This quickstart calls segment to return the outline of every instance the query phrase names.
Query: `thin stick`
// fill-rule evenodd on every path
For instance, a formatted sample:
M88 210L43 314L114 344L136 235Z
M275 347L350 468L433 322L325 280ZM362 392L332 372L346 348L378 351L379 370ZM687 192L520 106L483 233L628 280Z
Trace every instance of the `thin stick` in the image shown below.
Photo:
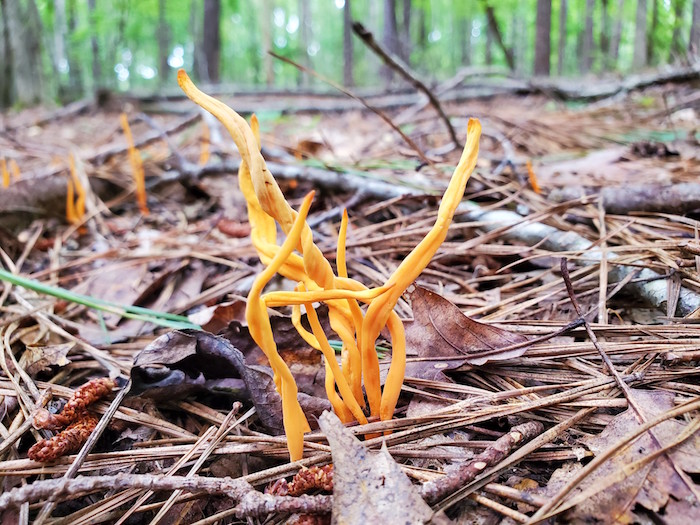
M326 77L297 63L286 57L279 55L272 51L268 51L269 54L278 59L297 68L301 71L311 75L317 78L338 90L353 99L359 102L382 119L395 131L399 134L402 138L417 154L424 163L437 170L437 168L434 164L424 153L417 144L400 129L391 119L387 114L371 105L363 98L350 91Z
M385 64L398 73L419 91L425 94L432 105L447 128L451 139L457 149L462 147L458 139L454 128L443 108L440 102L432 91L410 69L402 60L384 49L382 45L375 40L372 33L368 30L359 22L353 22L352 28L356 35L373 51L383 60Z

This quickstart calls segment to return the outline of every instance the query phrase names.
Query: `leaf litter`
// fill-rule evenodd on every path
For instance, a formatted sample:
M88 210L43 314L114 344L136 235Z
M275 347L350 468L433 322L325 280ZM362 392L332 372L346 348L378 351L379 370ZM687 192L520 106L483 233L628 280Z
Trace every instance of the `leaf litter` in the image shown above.
M150 487L188 473L182 466L202 458L190 488L169 504L222 522L334 511L333 518L377 515L384 501L397 501L415 524L436 516L419 496L427 486L464 469L518 425L539 422L545 427L531 441L515 444L498 463L488 464L432 508L459 522L481 519L527 521L541 508L560 520L696 522L700 516L696 502L699 332L696 311L700 286L695 210L682 203L685 216L663 209L619 215L598 202L598 193L629 185L694 184L700 170L692 121L675 119L673 101L688 95L682 85L664 96L656 87L645 92L656 104L640 104L637 96L575 110L535 96L450 103L448 109L459 129L464 114L482 118L484 129L480 159L465 196L482 207L478 218L463 209L411 297L399 300L397 311L407 326L408 372L394 419L345 428L336 423L306 436L304 460L289 464L273 374L249 336L240 310L260 266L248 236L241 198L233 181L239 160L225 143L207 140L190 105L176 112L150 113L160 131L129 115L134 144L142 158L150 215L142 217L134 191L129 150L116 111L97 109L62 120L26 125L19 114L0 138L0 149L11 152L23 176L0 193L0 237L8 270L103 300L184 315L213 332L170 331L2 283L0 406L0 472L5 513L15 513L19 483L26 479L27 502L42 492L42 476L70 488L50 512L52 523L107 523L132 509L134 522L149 522L167 502L173 488L142 497ZM294 208L309 189L321 190L310 216L319 249L333 261L342 209L348 203L347 272L371 286L380 286L429 229L457 154L434 149L449 140L427 109L412 117L412 137L437 163L438 170L422 168L400 140L373 117L355 111L262 121L263 153ZM110 374L132 378L132 395L122 401L92 450L83 457L75 453L44 464L27 459L28 449L48 432L31 424L50 392L53 412L88 380ZM271 318L275 338L314 414L326 407L323 363L298 339L286 310ZM650 421L672 414L648 431L630 443L630 435L641 428L579 323L558 269L561 256L569 258L572 285L595 334ZM333 497L262 495L262 487L331 461L336 468ZM85 232L65 222L69 154L75 147L98 203L84 218ZM213 484L229 474L254 487L263 500L215 491ZM120 481L99 497L85 496L86 481L109 475ZM650 145L660 134L658 114L665 111L672 141ZM89 408L97 419L108 411L110 398ZM289 282L273 280L267 290L288 290ZM226 420L234 401L242 401L244 410ZM353 492L362 487L379 487L362 499ZM533 192L527 159L542 193ZM147 487L135 472L156 475ZM379 352L390 353L390 341L378 340ZM46 507L29 506L32 521ZM246 98L236 97L230 105L245 108ZM587 466L606 455L606 460L588 473ZM330 339L326 313L319 314ZM256 110L264 109L265 100L254 100Z

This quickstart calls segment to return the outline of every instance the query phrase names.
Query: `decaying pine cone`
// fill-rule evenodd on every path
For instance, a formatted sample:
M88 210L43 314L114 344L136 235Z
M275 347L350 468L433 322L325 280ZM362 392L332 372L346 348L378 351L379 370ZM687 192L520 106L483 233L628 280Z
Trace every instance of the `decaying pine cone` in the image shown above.
M115 381L109 378L97 378L89 381L77 389L64 407L60 414L51 414L48 410L42 409L37 411L34 416L34 428L41 429L58 430L71 424L78 421L89 405L99 400L109 394L116 385Z
M28 452L28 457L34 461L47 462L52 461L60 457L78 451L88 438L95 428L98 422L97 418L86 411L77 415L78 419L64 430L51 438L40 441L30 448Z

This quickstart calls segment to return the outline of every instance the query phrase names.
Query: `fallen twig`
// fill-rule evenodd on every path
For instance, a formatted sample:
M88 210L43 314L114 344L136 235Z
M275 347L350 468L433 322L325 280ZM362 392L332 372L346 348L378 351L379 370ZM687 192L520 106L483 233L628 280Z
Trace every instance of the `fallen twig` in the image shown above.
M440 102L430 88L421 80L417 76L402 60L384 49L374 38L371 32L366 29L360 22L354 22L352 26L354 32L363 42L383 60L385 64L398 73L419 91L425 94L445 125L448 131L454 146L458 149L462 147L458 139L454 128L443 108Z
M542 423L533 421L516 426L497 440L475 458L459 467L456 471L448 473L445 477L424 484L421 489L421 495L429 503L435 503L473 480L488 467L496 464L503 460L510 452L517 445L528 441L542 432L544 427Z

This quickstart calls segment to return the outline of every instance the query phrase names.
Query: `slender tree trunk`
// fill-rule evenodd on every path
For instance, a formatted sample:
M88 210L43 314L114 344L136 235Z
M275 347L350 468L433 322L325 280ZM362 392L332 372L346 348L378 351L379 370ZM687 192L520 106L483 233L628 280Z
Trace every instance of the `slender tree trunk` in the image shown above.
M623 18L624 14L624 0L618 0L618 3L615 20L615 24L613 28L610 45L610 63L612 68L616 68L619 56L619 51L621 39Z
M600 28L599 47L602 58L602 62L603 70L609 70L611 67L610 58L611 24L609 0L601 0L601 17Z
M58 88L58 94L60 99L64 101L70 97L69 79L70 75L70 70L67 52L66 40L67 34L66 7L65 0L54 0L53 51L54 65Z
M567 24L567 0L561 0L560 4L559 21L558 55L557 68L557 72L560 77L564 74L564 65L566 54Z
M468 66L472 63L471 50L471 41L472 21L470 17L466 16L460 16L458 20L457 31L459 50L460 63L464 66Z
M694 55L696 58L700 56L700 0L693 0L692 19L688 48L689 54Z
M354 80L353 67L354 63L353 48L353 36L352 23L351 0L346 0L343 9L343 78L345 87L350 87L354 85Z
M265 81L266 85L270 86L274 84L274 65L272 56L267 51L273 49L272 20L272 7L271 0L262 0L262 7L259 12L261 24L261 29L262 43L264 52L263 59L263 66L265 77ZM304 19L300 20L302 26L304 23Z
M161 86L166 85L168 82L170 69L168 64L170 32L166 17L167 8L166 4L166 0L158 0L158 26L157 33L159 60L158 75L159 73L159 82Z
M550 72L551 36L551 0L537 0L536 27L535 52L534 75L548 76Z
M396 18L396 0L384 0L383 37L382 39L385 49L393 55L400 56L400 46L398 38ZM393 71L388 67L382 66L382 77L387 87L393 81Z
M522 13L520 13L516 7L513 11L512 25L513 27L513 47L515 71L517 75L524 75L526 72L525 55L525 51L527 44L527 29L523 19Z
M312 68L311 57L308 51L311 39L312 21L309 0L300 0L298 5L300 16L300 46L301 50L300 57L300 61L302 65L310 69ZM298 85L305 87L309 85L310 79L309 75L300 71L297 80ZM349 30L352 34L352 29L350 26ZM344 37L344 46L345 44L345 35Z
M485 46L485 61L486 65L493 65L493 42L494 40L493 35L493 31L491 25L487 25L486 29Z
M659 21L659 4L658 0L651 0L651 11L652 15L651 24L646 33L646 65L654 65L658 63L658 50L655 44L655 38L658 33Z
M92 64L93 92L96 92L104 87L103 82L100 57L99 44L97 36L98 32L96 28L96 4L95 0L88 0L88 9L90 20L90 26L91 30L90 35L90 40Z
M647 4L646 0L637 0L637 4L635 26L635 43L633 61L633 66L638 69L642 68L646 65L647 59L647 37L646 33L647 27Z
M84 96L84 84L83 73L84 75L83 65L81 60L82 50L77 49L73 46L68 46L68 57L70 72L70 78L69 82L70 90L73 98L78 98ZM76 0L68 0L67 9L67 22L68 34L74 34L77 27L77 17Z
M13 77L12 75L13 63L8 22L8 9L6 4L15 0L0 0L0 55L3 59L0 63L0 107L7 107L11 106L13 99Z
M221 50L220 27L221 0L204 0L203 35L202 46L205 62L203 70L205 75L202 79L212 83L218 83L220 80L220 54Z
M38 11L33 0L28 1L24 10L21 2L14 0L10 0L5 3L6 24L10 31L10 42L12 58L13 72L12 76L14 80L16 101L24 105L30 105L38 103L42 99L44 82L41 60L41 28Z
M683 29L683 14L685 7L685 0L673 0L673 8L675 20L674 23L669 61L680 58L683 56L686 47L683 43L683 37L682 33Z
M595 0L586 0L585 13L585 26L582 44L581 61L581 72L584 74L590 72L593 64L594 34L594 28L593 17L595 5Z
M400 56L407 65L410 65L410 61L412 48L411 30L412 4L411 0L403 0L402 9L402 16L401 31L399 36L400 44Z
M513 51L507 47L504 40L496 18L494 8L489 2L485 2L484 4L488 27L487 28L487 43L486 47L487 55L487 63L491 64L492 45L494 40L503 53L510 69L515 71L515 62L513 56Z

